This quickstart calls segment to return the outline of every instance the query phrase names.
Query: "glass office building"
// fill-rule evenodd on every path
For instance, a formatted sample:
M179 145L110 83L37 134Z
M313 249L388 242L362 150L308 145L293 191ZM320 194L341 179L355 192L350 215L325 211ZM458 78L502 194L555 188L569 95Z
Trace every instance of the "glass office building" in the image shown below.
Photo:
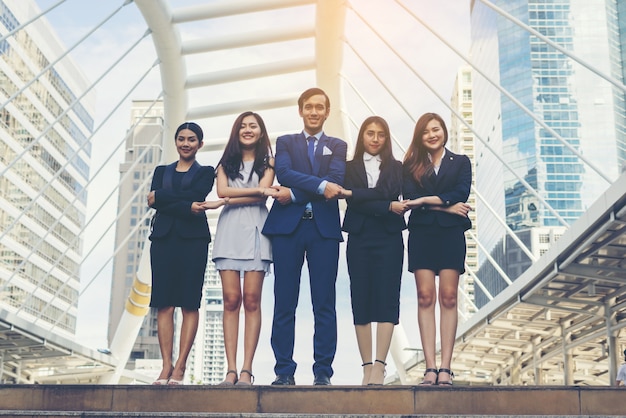
M476 76L474 82L475 129L485 142L476 146L477 188L483 191L494 211L478 211L479 223L487 226L480 231L479 238L486 248L513 280L518 275L506 267L516 244L507 244L505 227L487 218L498 215L506 220L506 225L519 236L532 228L561 227L574 223L609 185L621 173L626 156L626 135L624 91L595 74L599 71L623 83L624 77L624 36L626 16L626 5L614 0L494 0L494 4L504 12L500 13L475 0L471 5L472 57L474 64L516 99L519 104L504 95L482 76ZM581 60L576 60L553 47L527 29L525 24ZM520 103L545 125L538 122L520 107ZM519 21L521 25L506 18L505 12Z
M0 143L0 309L19 316L33 324L45 327L62 336L72 338L75 332L80 281L79 277L82 254L81 232L85 222L91 148L89 138L93 130L94 93L83 96L89 84L75 63L68 57L55 62L66 50L44 18L40 19L19 30L20 25L30 20L39 13L35 3L29 0L2 0L0 6Z

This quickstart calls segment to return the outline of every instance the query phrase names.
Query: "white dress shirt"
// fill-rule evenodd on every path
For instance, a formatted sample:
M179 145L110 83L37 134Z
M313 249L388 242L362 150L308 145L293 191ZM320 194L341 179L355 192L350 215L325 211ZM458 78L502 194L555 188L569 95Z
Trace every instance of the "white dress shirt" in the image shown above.
M374 156L364 151L363 158L368 184L368 188L374 188L378 181L380 173L380 165L382 160L379 154Z

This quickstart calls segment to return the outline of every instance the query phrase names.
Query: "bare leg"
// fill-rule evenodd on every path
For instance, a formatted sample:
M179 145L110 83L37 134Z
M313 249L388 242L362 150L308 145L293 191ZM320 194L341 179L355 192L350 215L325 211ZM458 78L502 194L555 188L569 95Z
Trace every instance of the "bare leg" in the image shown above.
M186 363L196 335L199 319L199 311L196 309L191 309L181 308L183 318L181 328L180 339L179 356L174 367L170 380L182 381L184 378L186 367Z
M236 373L237 367L237 363L236 359L237 355L238 336L239 328L239 317L242 300L242 294L239 271L229 270L221 270L220 275L222 284L224 309L223 314L223 328L225 351L227 362L227 369L236 371L233 373L228 373L225 377L225 382L235 383L238 378Z
M439 300L441 317L440 322L441 348L441 368L450 369L451 362L456 334L458 319L457 302L459 275L458 271L450 269L440 271L439 278ZM440 381L451 381L451 376L446 373L440 373Z
M376 360L373 365L371 375L368 384L383 384L385 375L385 364L389 349L394 328L394 324L387 322L377 323L376 340Z
M372 337L371 324L355 325L355 329L358 347L363 365L363 374L362 385L367 385L370 379L370 375L372 370Z
M240 373L239 380L243 383L252 383L252 365L255 352L258 344L262 321L261 312L261 298L264 275L264 271L249 271L244 273L243 300L245 315L244 342L244 360L242 370L249 371L245 373Z
M435 310L436 295L435 278L435 274L432 270L420 269L414 272L416 282L418 301L418 323L422 345L426 363L426 368L436 369L436 333ZM423 379L427 381L436 382L437 376L436 372L428 372Z
M166 380L170 378L173 368L172 358L174 334L174 322L173 317L174 311L174 307L166 307L157 309L157 320L158 338L162 360L162 369L157 379L160 380Z

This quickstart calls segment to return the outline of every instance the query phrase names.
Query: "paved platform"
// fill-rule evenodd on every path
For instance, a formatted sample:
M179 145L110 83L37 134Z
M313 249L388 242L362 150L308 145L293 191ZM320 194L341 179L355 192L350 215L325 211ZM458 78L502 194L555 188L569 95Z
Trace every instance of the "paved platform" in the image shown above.
M334 417L369 416L388 417L439 416L626 416L626 389L607 387L550 387L546 386L524 387L454 387L387 386L379 387L345 386L316 387L312 386L279 387L265 386L239 387L197 386L164 387L119 385L0 385L0 416L40 416L129 417L152 416L227 417L290 416L311 417L330 416Z

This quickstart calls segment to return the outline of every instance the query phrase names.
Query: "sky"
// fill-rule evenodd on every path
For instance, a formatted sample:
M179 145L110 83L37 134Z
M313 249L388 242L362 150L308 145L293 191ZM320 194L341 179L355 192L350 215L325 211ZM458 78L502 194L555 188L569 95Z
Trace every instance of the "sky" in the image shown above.
M157 59L151 37L147 36L108 74L103 77L103 71L146 33L146 23L134 2L124 6L124 0L95 1L67 0L46 16L63 44L70 47L117 9L122 9L72 51L71 57L91 81L102 78L97 87L95 127L106 121L93 138L91 169L93 179L89 193L87 220L94 218L84 237L84 250L90 252L82 267L77 336L77 341L91 348L102 348L108 345L106 338L111 280L110 257L113 251L114 229L103 231L102 225L107 225L116 217L117 199L114 189L119 177L118 167L123 160L122 147L117 149L130 125L130 100L135 99L155 99L161 91L158 68L152 70L127 99L122 98ZM346 107L355 125L374 112L386 118L391 127L392 134L404 147L410 140L414 122L420 114L429 111L441 113L447 121L451 113L360 19L360 14L380 31L397 52L443 97L450 98L460 60L392 0L352 0L356 12L348 11L346 18L346 37L352 45L359 46L358 53L368 64L363 65L356 53L349 49L344 52L344 74L355 86L345 88ZM339 326L338 346L333 384L358 384L360 380L360 362L353 329L345 257L341 258L337 285L337 307ZM469 47L469 1L405 0L404 4L465 54ZM288 13L301 13L295 18L310 19L305 8L287 12L276 12L271 22L255 18L254 14L185 25L180 28L183 40L266 27L295 19ZM295 380L308 385L312 379L312 320L307 274L304 270L297 319L295 358L299 365ZM190 74L227 68L242 58L231 54L246 54L243 61L249 64L261 60L269 53L301 54L300 49L312 46L305 43L281 46L282 51L247 50L238 52L218 51L208 60L206 56L189 58L186 64ZM263 324L254 370L258 384L269 384L273 379L273 357L269 343L271 323L273 281L270 275L265 281L263 292ZM417 330L415 285L412 275L406 271L402 280L400 321L411 347L419 347L419 335ZM241 83L236 89L231 86L219 86L194 93L188 100L192 106L209 105L214 97L238 99L263 94L259 85ZM300 131L301 124L294 104L294 109L263 115L271 132ZM233 116L202 121L206 138L226 138ZM268 81L277 90L301 91L311 86L311 73L289 80L275 78ZM213 152L198 157L203 164L215 165L220 154ZM169 0L172 9L196 3L198 0ZM59 0L35 0L43 11ZM402 150L394 143L395 158L402 159ZM381 80L394 92L394 98L381 87ZM122 105L109 117L110 111L121 101ZM388 373L393 375L395 367L389 362ZM367 106L358 96L367 96ZM355 137L357 128L353 125L351 135ZM344 255L345 243L340 250Z

